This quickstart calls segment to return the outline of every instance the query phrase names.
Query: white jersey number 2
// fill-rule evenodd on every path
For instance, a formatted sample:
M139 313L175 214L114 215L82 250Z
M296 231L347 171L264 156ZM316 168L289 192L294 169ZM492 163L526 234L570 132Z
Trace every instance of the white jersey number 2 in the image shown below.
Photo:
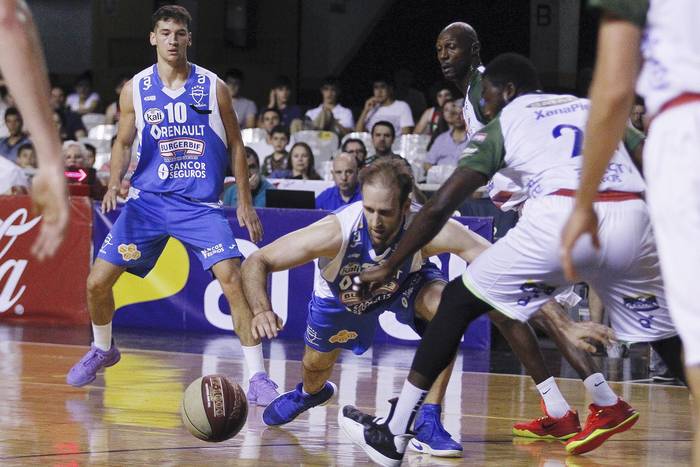
M575 135L574 144L572 148L571 157L576 157L582 154L581 150L583 141L583 132L580 128L573 125L567 124L560 124L555 127L552 131L552 135L555 139L561 137L563 130L568 130L573 131Z

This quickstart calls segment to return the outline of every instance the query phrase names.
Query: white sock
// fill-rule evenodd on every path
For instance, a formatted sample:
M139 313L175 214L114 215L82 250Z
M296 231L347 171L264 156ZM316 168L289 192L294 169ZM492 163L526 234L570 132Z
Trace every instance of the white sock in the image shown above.
M584 380L584 384L591 396L594 404L600 406L608 406L615 405L618 399L617 395L612 390L601 373L596 373L591 375Z
M112 329L112 322L107 323L109 324L103 325L97 325L92 322L93 337L94 341L94 345L101 350L105 351L109 351L111 347Z
M560 418L564 416L570 408L569 404L567 402L563 397L553 376L538 384L537 383L537 388L543 398L547 412L552 418Z
M250 377L259 372L265 372L262 343L254 346L241 346L243 351L244 356Z
M423 402L428 391L418 388L406 380L404 384L400 395L392 418L389 422L389 428L392 434L397 435L408 433L408 426L413 416Z

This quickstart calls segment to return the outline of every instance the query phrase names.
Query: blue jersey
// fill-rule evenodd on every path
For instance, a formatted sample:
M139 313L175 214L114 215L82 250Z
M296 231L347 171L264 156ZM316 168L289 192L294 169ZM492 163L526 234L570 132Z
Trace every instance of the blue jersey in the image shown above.
M225 130L220 114L216 92L217 86L217 75L191 63L191 71L184 86L176 91L163 86L155 64L135 75L132 82L138 145L138 164L131 181L132 186L140 190L161 193L174 193L195 200L207 202L218 202L223 186L225 171L230 159Z
M405 261L390 280L376 290L370 298L362 300L358 292L352 290L353 278L363 270L382 263L392 254L415 212L411 212L405 221L399 234L392 245L380 254L376 254L372 246L363 210L362 202L358 201L334 212L342 227L343 242L337 257L330 259L319 259L320 276L318 276L314 287L313 304L321 309L327 308L342 309L355 314L371 313L376 310L383 311L386 304L402 290L402 286L412 273L420 270L425 262L420 251Z

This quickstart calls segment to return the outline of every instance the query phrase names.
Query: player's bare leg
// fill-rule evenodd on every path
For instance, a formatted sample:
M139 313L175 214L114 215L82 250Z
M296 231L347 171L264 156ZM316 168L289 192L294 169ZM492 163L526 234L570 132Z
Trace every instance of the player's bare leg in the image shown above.
M262 345L259 339L255 339L252 334L251 322L253 316L243 291L240 266L241 262L239 259L228 259L216 263L211 270L219 282L230 307L235 332L239 338L250 378L250 382L247 395L249 402L262 406L266 406L279 395L276 383L270 379L265 370Z
M263 422L269 426L276 426L288 423L304 412L313 407L324 405L337 393L337 386L328 379L332 373L333 367L341 349L337 347L329 352L320 352L306 345L302 364L302 382L296 385L295 389L280 395L269 404L263 413Z
M89 274L87 281L87 304L92 323L98 325L107 325L112 321L115 309L114 300L112 288L125 269L124 267L117 266L97 257Z
M410 449L419 452L426 452L438 457L460 457L463 450L461 444L452 439L450 435L442 426L441 417L442 404L455 361L454 356L451 363L443 370L435 381L427 395L424 402L416 416L414 423L415 438L409 442ZM418 318L429 322L435 316L445 286L444 282L436 281L427 284L422 287L415 300L415 313Z
M302 374L303 388L304 392L311 394L315 394L322 390L331 375L333 368L341 349L339 348L334 349L329 352L320 352L306 345L302 362L303 368Z
M112 321L115 306L112 288L126 268L118 266L98 258L93 265L87 280L87 300L88 310L91 317L93 333L93 342L90 349L77 364L72 367L67 376L68 384L78 387L88 384L94 380L98 371L115 364L120 360L120 353L114 344L112 338Z

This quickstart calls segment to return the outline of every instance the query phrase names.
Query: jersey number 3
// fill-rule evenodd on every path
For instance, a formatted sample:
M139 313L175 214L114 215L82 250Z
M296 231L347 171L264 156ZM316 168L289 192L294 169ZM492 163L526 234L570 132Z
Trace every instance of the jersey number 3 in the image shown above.
M583 132L580 128L573 125L567 124L556 125L552 131L552 136L555 138L559 138L562 134L563 130L568 130L573 131L575 136L574 140L574 144L571 153L571 158L576 157L582 155Z

